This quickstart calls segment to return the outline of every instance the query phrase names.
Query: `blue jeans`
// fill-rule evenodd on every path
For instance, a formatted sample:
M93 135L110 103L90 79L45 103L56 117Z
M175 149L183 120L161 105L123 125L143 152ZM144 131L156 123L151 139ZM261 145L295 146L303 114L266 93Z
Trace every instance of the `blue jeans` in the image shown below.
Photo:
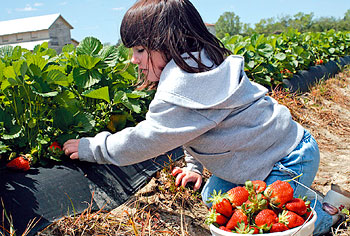
M295 149L289 154L276 163L268 177L264 180L268 185L278 180L287 180L302 174L299 178L295 179L308 187L310 187L315 177L319 165L320 155L317 143L310 133L305 130L303 138ZM290 182L294 190L294 195L295 197L307 195L309 200L311 200L311 207L315 206L315 210L317 214L317 219L315 225L314 235L321 235L329 231L332 225L332 216L322 210L322 206L318 199L315 203L314 196L306 188L293 181ZM201 194L204 202L210 207L207 201L214 189L218 192L220 190L225 192L238 185L219 178L213 175L208 180L204 186Z

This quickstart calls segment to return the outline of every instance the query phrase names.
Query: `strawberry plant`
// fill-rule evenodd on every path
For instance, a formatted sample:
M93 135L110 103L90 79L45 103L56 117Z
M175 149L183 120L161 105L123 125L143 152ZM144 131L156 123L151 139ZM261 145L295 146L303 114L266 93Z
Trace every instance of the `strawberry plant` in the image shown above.
M342 57L350 55L350 32L336 32L332 30L326 32L310 33L302 33L292 29L287 32L277 35L264 35L254 34L244 37L239 35L229 36L228 35L221 39L225 46L237 55L242 55L245 59L245 71L250 79L269 87L275 87L282 84L283 79L291 78L293 74L300 70L306 70L311 66L325 63L331 60L335 61Z
M32 52L18 46L14 47L8 46L0 48L0 154L8 160L9 156L17 154L30 154L32 158L32 165L38 162L45 163L44 159L61 160L63 153L49 147L55 140L59 146L69 138L76 138L93 135L103 130L117 131L127 126L132 126L143 119L152 96L152 92L135 90L137 71L129 62L129 51L124 47L104 46L97 38L87 37L76 48L72 45L66 45L58 56L54 50L48 48L48 44L37 45Z

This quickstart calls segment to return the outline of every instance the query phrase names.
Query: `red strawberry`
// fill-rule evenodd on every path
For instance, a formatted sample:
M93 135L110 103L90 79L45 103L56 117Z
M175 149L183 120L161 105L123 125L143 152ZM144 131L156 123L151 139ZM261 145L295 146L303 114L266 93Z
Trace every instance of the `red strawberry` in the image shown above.
M267 185L264 181L260 180L254 180L252 181L253 187L256 193L261 193L266 189Z
M30 168L30 164L29 160L23 157L24 156L20 156L10 161L6 166L9 168L17 170L28 171Z
M276 223L273 223L270 230L271 233L276 232L282 232L290 229L284 224L279 222Z
M308 219L310 220L313 216L312 210L310 206L310 201L308 201L306 202L307 208L307 210L304 216L303 215L304 220L308 220Z
M216 190L214 190L211 199L210 197L208 203L212 203L212 206L216 211L217 212L227 217L230 217L232 214L233 210L232 206L230 202L227 198L228 197L227 193L223 194L221 194L221 189L217 194Z
M255 218L255 224L260 228L266 231L270 230L272 224L278 222L278 218L276 214L273 210L269 209L264 209L257 214Z
M293 198L291 201L287 202L285 206L286 208L287 209L296 213L299 215L304 215L307 211L307 207L304 200L303 200L299 198Z
M215 209L211 208L206 218L205 223L208 225L215 223L217 223L219 225L225 225L229 219L219 213L217 213Z
M242 204L248 200L249 193L245 187L238 186L231 189L227 192L228 196L229 199L233 207L241 206Z
M266 188L266 183L263 181L258 180L250 181L250 180L245 182L245 187L247 190L250 196L255 195L257 195L259 193L263 193L263 192Z
M294 191L290 184L287 182L279 180L277 180L266 188L264 192L264 195L269 199L270 203L271 204L280 208L287 202L292 200L293 198Z
M62 149L60 145L59 146L58 142L54 141L50 146L49 148L53 151L55 152L57 148L57 151L62 151Z
M323 60L321 59L317 59L315 64L318 65L323 64Z
M301 216L291 211L285 210L279 215L279 221L280 223L284 223L289 229L302 225L305 221Z
M258 228L254 226L249 226L254 229L253 235L254 234L259 234L259 229Z
M248 224L248 218L246 214L240 209L235 209L231 217L227 223L225 227L231 230L233 230L237 225L239 223L243 222L244 224Z
M232 232L232 231L228 229L224 226L220 226L219 229L224 230L222 231Z

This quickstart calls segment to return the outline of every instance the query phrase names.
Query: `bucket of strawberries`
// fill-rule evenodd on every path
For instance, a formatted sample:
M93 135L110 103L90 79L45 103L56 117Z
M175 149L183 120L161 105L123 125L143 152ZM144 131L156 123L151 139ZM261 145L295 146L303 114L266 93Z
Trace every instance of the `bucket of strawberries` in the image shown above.
M246 181L245 186L237 186L224 193L214 191L209 201L213 204L206 217L205 223L209 225L212 235L217 236L232 236L242 234L257 234L272 235L287 236L291 235L296 236L305 236L312 235L317 216L306 197L294 197L294 191L289 182L278 180L268 186L264 181L258 180ZM308 188L300 183L304 187Z

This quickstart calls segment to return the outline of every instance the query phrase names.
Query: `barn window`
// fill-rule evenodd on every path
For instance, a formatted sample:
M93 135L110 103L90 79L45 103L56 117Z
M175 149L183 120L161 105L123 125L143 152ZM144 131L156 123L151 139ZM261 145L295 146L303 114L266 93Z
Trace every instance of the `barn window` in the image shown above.
M38 32L31 32L31 38L38 38Z

